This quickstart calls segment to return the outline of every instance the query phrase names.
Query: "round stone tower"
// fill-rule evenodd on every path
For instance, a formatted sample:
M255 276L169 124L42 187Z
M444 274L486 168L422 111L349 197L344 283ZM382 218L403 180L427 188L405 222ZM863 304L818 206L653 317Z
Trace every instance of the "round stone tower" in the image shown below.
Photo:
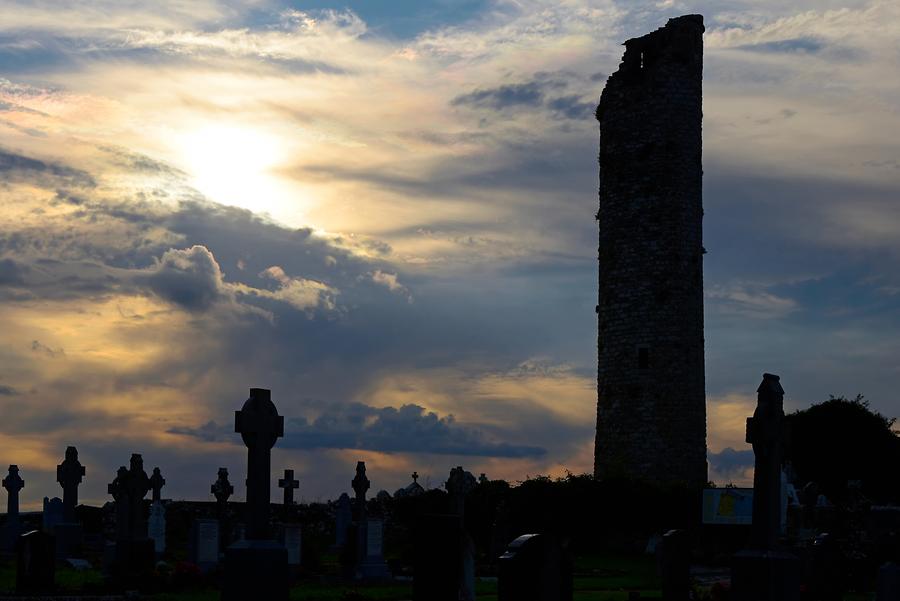
M625 53L618 70L608 79L596 113L600 126L600 171L599 204L598 405L594 471L597 478L621 476L663 484L704 485L707 479L702 266L702 51L703 17L697 14L671 19L662 29L625 42Z

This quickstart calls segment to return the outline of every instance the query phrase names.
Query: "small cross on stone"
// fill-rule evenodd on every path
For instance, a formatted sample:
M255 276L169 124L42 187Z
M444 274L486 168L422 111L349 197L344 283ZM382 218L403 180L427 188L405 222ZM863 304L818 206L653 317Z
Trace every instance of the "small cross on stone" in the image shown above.
M10 465L8 475L2 481L2 486L8 490L8 515L18 517L19 511L19 493L26 484L19 475L19 469L17 465Z
M152 475L149 481L152 488L152 502L157 503L161 501L161 489L166 484L166 480L161 474L160 467L155 467Z
M419 474L415 470L411 475L412 478L414 483L417 483L418 477L419 479Z
M294 505L294 489L299 489L299 481L294 478L294 471L289 469L284 469L284 478L278 480L278 486L284 490L284 505Z

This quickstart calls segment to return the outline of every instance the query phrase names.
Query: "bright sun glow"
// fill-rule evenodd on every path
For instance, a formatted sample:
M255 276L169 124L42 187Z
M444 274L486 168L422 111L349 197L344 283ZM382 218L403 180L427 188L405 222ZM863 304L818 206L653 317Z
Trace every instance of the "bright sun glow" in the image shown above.
M282 213L288 200L286 191L273 170L288 159L286 146L276 137L258 129L233 126L212 125L199 129L191 130L178 137L177 144L184 166L191 176L193 186L212 200L220 203L242 207L259 212Z

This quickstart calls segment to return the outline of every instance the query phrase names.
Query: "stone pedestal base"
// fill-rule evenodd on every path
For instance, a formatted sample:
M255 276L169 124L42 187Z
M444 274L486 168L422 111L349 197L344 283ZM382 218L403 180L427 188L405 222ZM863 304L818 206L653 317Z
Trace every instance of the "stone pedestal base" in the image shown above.
M267 540L246 540L237 542L227 548L225 553L224 578L221 601L245 601L255 599L270 601L289 601L289 575L287 559L287 551L279 542Z
M743 551L736 554L732 559L731 596L732 601L798 601L800 597L802 566L798 558L790 553L778 551Z
M83 529L80 523L63 523L57 524L54 528L54 533L56 540L56 556L61 559L82 557L83 553Z

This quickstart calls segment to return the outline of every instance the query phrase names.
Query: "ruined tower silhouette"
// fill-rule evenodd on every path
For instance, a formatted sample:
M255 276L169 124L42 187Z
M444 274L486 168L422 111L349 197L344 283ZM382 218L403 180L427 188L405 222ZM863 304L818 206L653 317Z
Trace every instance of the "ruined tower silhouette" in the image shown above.
M659 483L701 485L707 480L702 265L702 61L704 24L701 15L688 15L669 20L665 27L625 43L625 53L618 70L607 80L596 114L600 126L600 174L599 203L598 406L594 472L597 478L621 476Z

